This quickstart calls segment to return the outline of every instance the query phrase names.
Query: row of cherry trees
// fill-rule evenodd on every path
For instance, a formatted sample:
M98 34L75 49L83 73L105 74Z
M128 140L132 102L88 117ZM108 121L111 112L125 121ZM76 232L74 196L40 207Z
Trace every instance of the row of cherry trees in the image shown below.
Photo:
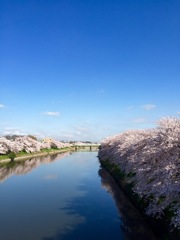
M22 136L24 137L18 137L13 140L10 140L4 137L0 137L0 154L6 154L10 152L19 153L17 152L24 151L28 153L38 152L42 149L59 148L61 148L70 147L71 145L67 143L61 142L54 140L47 142L40 142L27 136Z
M119 166L121 170L127 174L132 173L129 181L133 182L133 191L144 199L148 199L149 204L146 210L146 214L157 217L163 217L165 208L172 212L171 225L175 228L180 229L180 118L163 118L158 123L156 128L148 130L137 130L127 131L121 134L107 138L102 143L99 152L99 157L102 161L107 159Z

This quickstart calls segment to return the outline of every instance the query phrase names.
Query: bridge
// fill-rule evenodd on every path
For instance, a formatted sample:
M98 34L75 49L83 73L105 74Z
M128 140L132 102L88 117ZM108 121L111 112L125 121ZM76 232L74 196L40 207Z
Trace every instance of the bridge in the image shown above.
M77 151L82 149L86 150L89 149L91 151L100 149L99 148L100 144L87 144L83 145L74 145L73 147L75 151Z

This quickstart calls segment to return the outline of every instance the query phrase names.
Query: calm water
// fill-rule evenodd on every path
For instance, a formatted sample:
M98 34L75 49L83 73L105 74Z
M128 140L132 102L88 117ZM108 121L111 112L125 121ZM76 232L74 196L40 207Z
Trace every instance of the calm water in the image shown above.
M0 240L7 240L82 240L90 240L95 239L102 240L142 239L151 240L155 239L152 233L144 223L144 221L139 215L105 170L101 169L97 157L97 152L76 152L72 154L66 154L33 159L29 160L22 164L18 164L10 168L0 167Z

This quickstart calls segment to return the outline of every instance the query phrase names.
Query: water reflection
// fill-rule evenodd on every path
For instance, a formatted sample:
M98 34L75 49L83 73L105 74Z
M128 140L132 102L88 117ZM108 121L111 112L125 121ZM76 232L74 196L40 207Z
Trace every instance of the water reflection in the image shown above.
M50 163L65 157L66 155L67 157L70 153L69 152L65 152L65 153L56 154L52 155L48 155L43 157L39 157L31 158L25 161L17 161L12 164L13 163L7 163L6 166L0 166L0 182L2 182L14 175L17 175L26 174L30 172L41 165L46 163Z
M96 156L98 152L77 152L72 154L66 153L54 155L28 160L21 164L17 163L12 168L4 167L0 168L0 239L5 240L10 240L14 239L23 240L70 240L74 239L81 240L104 239L102 240L147 239L155 239L149 230L144 230L143 220L139 220L138 215L121 192L116 187L112 180L103 169L99 170L100 165ZM114 203L115 198L116 206ZM118 206L119 212L117 211Z
M86 169L86 162L82 165L78 164L79 157L70 155L67 153L54 156L32 159L27 161L21 165L19 164L10 169L3 167L1 179L6 179L6 181L0 183L0 239L5 240L20 239L32 240L55 239L51 237L58 233L61 237L57 239L62 239L62 236L70 232L85 221L85 217L78 213L67 211L67 207L70 201L72 203L74 198L82 198L86 192L78 190L78 186L82 178L82 174L78 174ZM52 163L50 164L43 164L45 163Z
M101 183L104 188L110 193L115 201L117 207L122 221L121 222L121 228L124 233L124 239L129 240L140 239L153 240L157 239L154 235L154 234L148 226L145 220L133 206L127 197L114 180L104 168L99 169L99 174L101 177Z

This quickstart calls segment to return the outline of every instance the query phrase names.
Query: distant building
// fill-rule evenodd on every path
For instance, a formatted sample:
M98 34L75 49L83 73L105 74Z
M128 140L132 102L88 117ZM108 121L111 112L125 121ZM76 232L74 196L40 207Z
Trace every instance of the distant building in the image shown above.
M49 143L53 141L53 139L51 138L45 138L41 141L44 143Z

